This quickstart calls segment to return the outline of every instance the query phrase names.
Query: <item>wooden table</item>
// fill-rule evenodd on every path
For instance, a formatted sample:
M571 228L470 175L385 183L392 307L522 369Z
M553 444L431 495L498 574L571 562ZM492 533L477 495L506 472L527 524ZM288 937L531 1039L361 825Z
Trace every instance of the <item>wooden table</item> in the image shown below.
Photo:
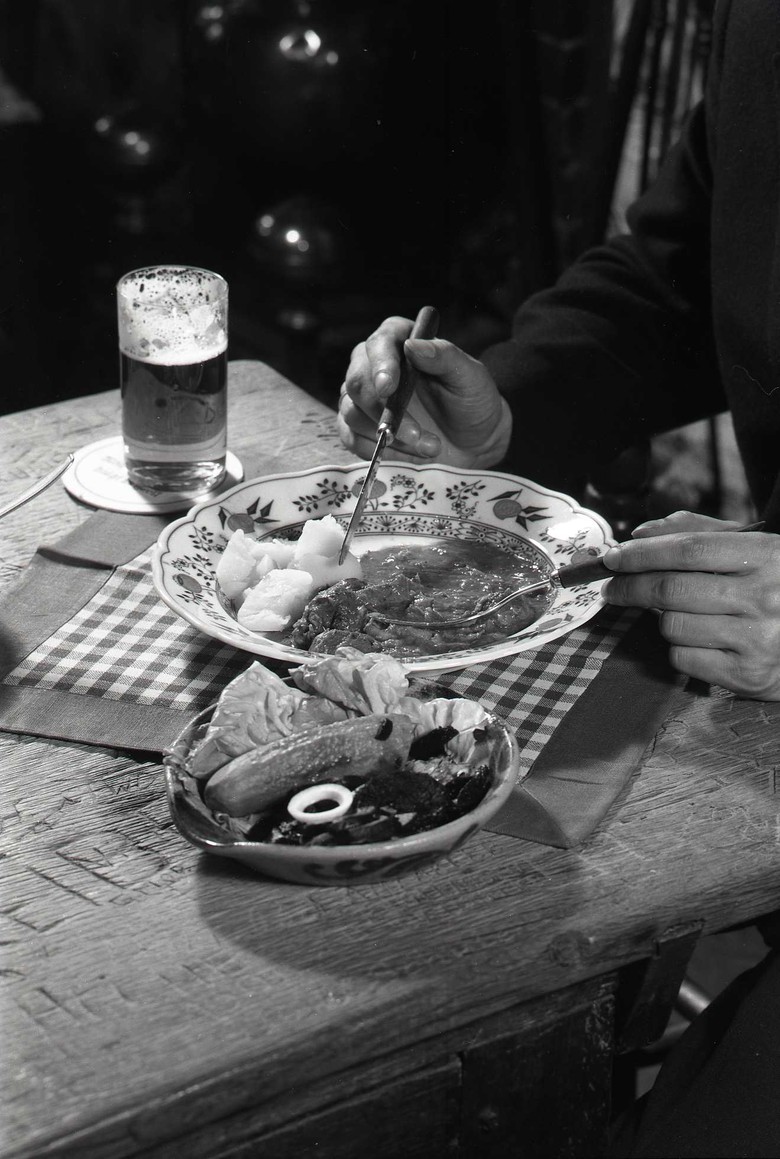
M309 889L276 883L194 850L170 826L160 766L120 751L0 733L3 805L3 1156L176 1157L391 1159L403 1156L598 1155L608 1114L611 1063L615 1049L651 1031L642 1012L661 1020L696 935L748 920L780 904L780 706L717 696L691 697L663 730L623 803L581 851L564 851L484 832L446 862L372 887ZM231 365L231 445L252 474L349 459L322 407L260 364ZM119 404L113 392L0 418L0 499L52 468L65 451L117 432ZM42 540L53 540L89 515L57 485L1 523L2 584L11 585Z

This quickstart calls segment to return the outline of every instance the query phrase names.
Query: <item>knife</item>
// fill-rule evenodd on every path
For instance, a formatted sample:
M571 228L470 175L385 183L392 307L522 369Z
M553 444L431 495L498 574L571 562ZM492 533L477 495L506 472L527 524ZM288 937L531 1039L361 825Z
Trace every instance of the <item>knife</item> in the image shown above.
M414 392L416 372L402 356L398 386L387 401L378 423L376 446L349 522L339 555L339 565L344 562L352 539L359 524L382 458L386 449L395 439L399 426ZM429 339L435 337L438 329L439 315L435 307L425 306L419 311L409 337L417 339Z
M40 479L29 488L0 508L0 518L14 511L46 489L65 472L74 460L74 454L68 453L67 458L51 472Z

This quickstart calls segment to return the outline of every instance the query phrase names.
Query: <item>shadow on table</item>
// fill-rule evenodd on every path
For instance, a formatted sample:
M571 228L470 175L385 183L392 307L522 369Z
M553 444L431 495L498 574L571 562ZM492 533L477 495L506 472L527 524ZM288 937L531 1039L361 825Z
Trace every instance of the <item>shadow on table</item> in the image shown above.
M563 965L557 951L562 939L588 953L587 939L576 927L583 900L570 869L579 861L576 852L533 845L510 838L484 833L477 839L493 843L487 868L484 853L479 858L479 872L469 871L468 860L475 852L469 844L452 857L401 878L360 886L312 888L269 879L238 863L203 854L198 870L198 898L201 915L217 936L267 960L339 976L383 976L389 957L392 975L398 976L399 962L404 962L404 975L430 975L430 946L450 944L453 963L472 973L475 969L496 972L504 961L507 971L517 971L518 943L530 912L516 913L517 875L525 878L529 894L538 893L540 920L549 926L549 941L535 935L535 945L544 947L543 969ZM327 922L327 940L322 939L322 922ZM490 921L479 920L490 913Z

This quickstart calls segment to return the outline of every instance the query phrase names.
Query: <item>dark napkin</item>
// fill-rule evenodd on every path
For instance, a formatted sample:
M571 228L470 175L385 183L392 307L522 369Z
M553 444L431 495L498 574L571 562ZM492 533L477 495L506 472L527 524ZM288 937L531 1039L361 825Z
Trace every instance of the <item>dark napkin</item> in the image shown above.
M171 521L171 515L132 515L99 510L53 545L41 545L17 584L0 598L0 681L101 591L116 567L129 561L155 542L161 530ZM0 730L73 740L115 747L159 751L174 739L186 721L186 714L164 706L147 706L142 713L134 703L71 694L65 691L0 684Z
M504 658L445 675L440 680L460 695L474 696L509 721L521 741L528 774L490 827L494 831L562 847L581 845L619 800L669 709L681 683L669 667L654 615L607 608L587 626L522 656ZM178 651L189 647L189 671L203 680L185 686L184 704L110 695L97 684L87 691L0 683L0 729L158 754L169 746L190 717L214 699L219 689L253 659L246 654L203 637L163 608L144 572L145 597L133 593L132 606L141 609L142 598L162 613L181 634L174 644ZM170 517L140 516L98 511L55 545L42 545L17 586L0 600L0 681L63 626L100 601L128 564L151 545ZM166 664L166 656L153 658L154 625L139 640L133 664Z
M0 678L49 636L100 590L115 567L132 559L154 541L171 518L160 515L122 515L102 510L95 513L53 545L41 545L23 574L20 581L0 598Z
M662 724L684 695L684 679L674 672L667 659L667 646L660 635L655 614L648 612L640 616L605 661L599 673L571 707L535 761L530 774L487 827L493 831L561 847L574 847L582 844L623 796Z

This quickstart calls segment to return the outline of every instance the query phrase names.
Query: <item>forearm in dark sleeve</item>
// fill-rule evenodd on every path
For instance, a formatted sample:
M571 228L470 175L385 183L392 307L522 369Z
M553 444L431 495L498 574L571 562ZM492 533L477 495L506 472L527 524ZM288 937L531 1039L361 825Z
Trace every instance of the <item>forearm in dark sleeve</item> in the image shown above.
M682 140L671 154L655 186L629 210L630 232L588 252L553 287L530 298L515 315L512 339L487 350L483 357L513 409L513 440L504 466L550 485L579 491L590 469L615 457L620 451L646 437L724 408L713 348L710 305L709 253L710 177L704 109L701 105L692 115Z

